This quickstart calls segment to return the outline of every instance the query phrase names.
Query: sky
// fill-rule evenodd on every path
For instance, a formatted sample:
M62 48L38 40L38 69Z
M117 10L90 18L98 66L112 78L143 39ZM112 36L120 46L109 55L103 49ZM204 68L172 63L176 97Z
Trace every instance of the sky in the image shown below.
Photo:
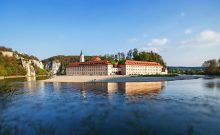
M209 59L220 58L220 0L0 0L0 45L12 48L17 51L37 56L38 58L43 59L56 55L79 55L81 50L83 50L84 55L96 55L113 54L119 52L126 52L130 49L137 48L141 51L154 51L159 53L164 59L168 66L201 66L204 61Z

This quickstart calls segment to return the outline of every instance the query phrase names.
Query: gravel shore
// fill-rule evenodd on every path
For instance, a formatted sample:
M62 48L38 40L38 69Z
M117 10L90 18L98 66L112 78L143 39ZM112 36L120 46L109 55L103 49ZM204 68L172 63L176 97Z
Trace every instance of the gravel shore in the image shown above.
M44 80L46 82L151 82L166 81L183 80L195 79L202 78L201 76L189 75L184 75L173 77L148 77L130 76L125 76L119 75L117 76L56 76L50 79Z

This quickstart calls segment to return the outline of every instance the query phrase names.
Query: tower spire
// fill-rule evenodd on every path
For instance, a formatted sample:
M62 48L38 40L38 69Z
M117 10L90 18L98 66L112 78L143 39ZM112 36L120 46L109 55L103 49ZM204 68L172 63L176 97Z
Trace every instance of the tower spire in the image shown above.
M81 49L80 58L80 62L84 62L85 60L84 61L84 56L82 51Z
M80 56L83 55L82 49L80 55Z

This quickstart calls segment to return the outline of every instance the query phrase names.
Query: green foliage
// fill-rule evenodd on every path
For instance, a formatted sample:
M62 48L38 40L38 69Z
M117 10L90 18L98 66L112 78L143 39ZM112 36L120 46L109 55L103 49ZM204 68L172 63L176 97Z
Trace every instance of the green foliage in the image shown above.
M168 67L169 74L170 73L180 74L193 75L201 75L205 74L204 69L206 68L200 67Z
M220 75L220 58L219 60L213 59L206 61L203 63L203 67L205 67L206 68L205 73L211 75Z
M44 64L54 60L56 60L60 62L61 62L61 64L65 65L65 66L72 62L79 62L80 58L79 56L71 56L57 55L59 56L54 56L46 59L42 61ZM91 59L91 56L85 56L85 61L87 61Z
M166 64L161 56L157 53L150 51L152 52L148 52L142 51L144 52L140 52L136 54L136 52L134 56L133 54L133 59L139 61L144 61L155 62L159 63L164 66L166 66Z
M166 66L166 64L161 56L157 53L150 51L152 52L144 52L146 51L139 52L138 49L134 48L133 50L129 50L127 53L127 55L125 58L123 51L122 53L118 53L114 55L109 55L101 56L100 58L103 60L109 60L109 61L113 60L117 62L119 63L117 64L123 64L126 59L129 60L143 61L154 62L160 63L161 65Z
M5 76L20 75L24 75L26 74L26 70L19 64L19 60L18 60L14 57L5 57L0 54L0 76Z
M118 63L114 60L110 60L109 62L114 65Z
M36 76L37 74L38 76L41 75L48 75L48 72L45 70L38 67L34 67L35 69Z

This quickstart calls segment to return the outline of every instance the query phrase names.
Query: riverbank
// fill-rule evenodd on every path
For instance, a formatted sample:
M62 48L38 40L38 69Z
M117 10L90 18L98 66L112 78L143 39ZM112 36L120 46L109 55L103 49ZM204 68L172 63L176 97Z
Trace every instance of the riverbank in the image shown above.
M18 78L22 78L27 77L22 75L20 76L0 76L0 80L3 79Z
M28 78L28 76L20 75L22 76L0 76L0 80L7 79L20 78ZM39 76L35 76L38 77L47 77L49 75L37 75Z
M126 76L118 75L116 76L56 76L50 79L44 80L46 82L149 82L166 81L183 80L195 79L202 78L202 76L187 75L183 75L172 77L149 77L131 76Z

